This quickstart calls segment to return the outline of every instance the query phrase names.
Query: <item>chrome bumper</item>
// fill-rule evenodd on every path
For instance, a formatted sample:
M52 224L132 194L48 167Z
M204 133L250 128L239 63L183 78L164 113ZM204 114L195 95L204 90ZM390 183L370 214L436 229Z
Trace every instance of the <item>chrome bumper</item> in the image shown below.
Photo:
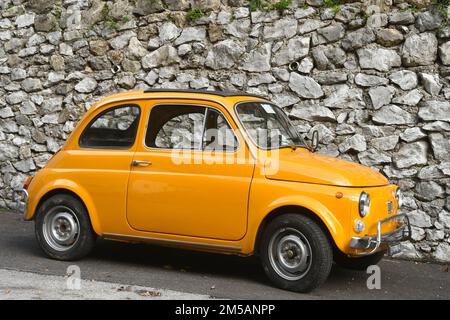
M27 190L23 189L19 190L15 190L14 192L15 194L14 196L16 200L16 210L20 212L23 216L24 220L27 211L28 199L28 194Z
M409 220L407 214L398 214L391 217L381 220L377 224L377 236L353 237L350 242L350 246L352 249L363 250L369 250L371 251L353 254L353 256L365 256L370 255L374 253L383 245L393 245L398 243L398 242L410 239L411 235L411 228ZM392 220L398 220L400 226L396 229L388 233L384 234L381 233L382 227L383 224Z

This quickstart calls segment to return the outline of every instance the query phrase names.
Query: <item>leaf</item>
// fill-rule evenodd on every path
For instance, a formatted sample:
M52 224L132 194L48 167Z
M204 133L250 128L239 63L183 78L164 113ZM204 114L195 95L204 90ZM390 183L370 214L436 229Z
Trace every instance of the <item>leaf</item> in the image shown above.
M161 292L155 291L141 290L139 290L135 292L141 296L148 297L157 297L161 296Z

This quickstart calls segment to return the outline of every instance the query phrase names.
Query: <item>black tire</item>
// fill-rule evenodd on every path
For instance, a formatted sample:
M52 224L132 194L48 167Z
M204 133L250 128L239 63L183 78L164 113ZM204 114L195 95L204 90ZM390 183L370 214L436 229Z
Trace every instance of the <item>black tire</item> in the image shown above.
M304 293L309 292L324 283L330 272L333 260L333 251L329 240L324 232L318 224L308 217L298 214L286 214L277 217L268 224L263 233L260 246L260 254L263 267L267 275L274 285L282 289ZM277 254L281 251L276 250L276 255L274 249L282 247L286 249L280 250L290 259L296 259L302 261L304 257L307 257L304 264L299 263L299 266L303 266L299 272L291 274L290 269L286 271L286 263L282 263L283 258L283 254ZM304 250L300 249L301 247L294 244L300 240L302 241ZM284 240L290 237L295 241ZM281 237L280 242L276 242Z
M362 257L349 257L343 253L339 249L335 249L334 256L334 262L340 267L347 269L363 271L366 271L369 266L373 265L377 265L384 256L386 251L385 250L377 252L371 255Z
M83 204L76 198L67 194L57 194L47 199L39 206L35 220L35 232L36 238L41 248L47 256L53 259L68 261L80 259L89 254L93 248L97 237L92 228L89 216L87 211ZM72 237L63 244L57 241L61 239L56 240L55 233L50 230L54 230L52 220L63 221L57 225L59 230L69 230ZM69 222L75 222L78 226L74 229Z

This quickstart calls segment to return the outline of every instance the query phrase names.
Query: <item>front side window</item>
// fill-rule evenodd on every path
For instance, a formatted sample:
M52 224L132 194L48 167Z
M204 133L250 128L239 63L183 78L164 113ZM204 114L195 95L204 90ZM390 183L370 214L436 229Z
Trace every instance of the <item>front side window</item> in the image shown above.
M173 149L200 149L202 144L203 127L206 108L199 106L191 106L164 105L160 106L155 106L152 110L150 114L145 142L147 146L152 148Z
M139 122L140 109L139 106L132 104L127 104L110 108L102 112L91 121L85 129L80 137L79 143L81 147L88 148L129 149L134 143Z
M145 145L152 148L171 149L203 150L212 151L225 151L236 150L237 144L237 139L223 114L215 109L201 106L189 105L162 105L153 107L150 113L145 141Z
M306 147L306 143L305 143L282 110L274 105L269 103L251 102L247 102L236 105L236 111L239 119L250 138L259 148L266 149L275 149L284 147L288 147L293 145L301 147Z

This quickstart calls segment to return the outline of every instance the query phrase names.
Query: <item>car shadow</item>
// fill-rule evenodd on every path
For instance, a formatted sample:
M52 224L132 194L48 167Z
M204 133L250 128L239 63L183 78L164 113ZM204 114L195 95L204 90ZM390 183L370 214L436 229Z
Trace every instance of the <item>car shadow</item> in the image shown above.
M214 253L177 248L148 244L135 244L111 241L101 239L97 241L96 247L90 256L91 259L107 260L111 262L117 262L142 266L142 265L155 267L170 270L203 274L213 274L217 276L236 277L243 277L260 282L265 279L265 274L259 262L259 258L255 256L244 257L233 255Z
M259 257L255 256L244 257L240 256L191 250L147 244L134 244L103 240L98 240L96 247L89 259L93 259L143 267L144 266L176 271L192 273L202 275L220 276L226 278L244 279L253 282L266 285L271 285L260 263ZM333 286L347 285L350 283L365 283L367 276L365 272L344 269L337 266L333 265L328 282L333 283Z

